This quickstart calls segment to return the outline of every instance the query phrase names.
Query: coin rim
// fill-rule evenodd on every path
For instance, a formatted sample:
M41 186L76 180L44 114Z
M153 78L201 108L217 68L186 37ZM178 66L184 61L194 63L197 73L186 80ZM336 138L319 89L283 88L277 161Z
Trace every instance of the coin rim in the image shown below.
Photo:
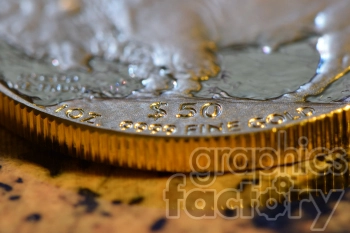
M116 165L149 170L158 170L176 172L189 172L193 170L190 164L192 152L201 147L211 148L217 147L226 148L234 148L238 147L251 148L259 148L268 147L278 150L276 143L278 131L283 130L288 134L288 141L296 143L301 136L310 136L307 138L313 138L317 135L317 139L312 139L307 148L311 149L321 145L322 140L332 148L348 146L350 127L348 123L350 119L350 104L328 113L294 122L288 123L272 129L264 129L254 132L246 132L238 134L232 134L221 136L178 136L140 135L127 132L114 131L110 129L96 127L60 118L48 113L18 96L0 84L0 124L20 135L45 147L49 146L63 153L100 162L105 162ZM292 163L310 159L302 156L290 158L285 154L279 154L279 159L265 166L271 167L287 163ZM257 164L256 160L261 158L250 158L248 169L261 168L261 164ZM235 169L224 163L223 171L234 171ZM217 171L213 164L204 171ZM329 138L326 143L323 138ZM339 138L333 138L338 134Z

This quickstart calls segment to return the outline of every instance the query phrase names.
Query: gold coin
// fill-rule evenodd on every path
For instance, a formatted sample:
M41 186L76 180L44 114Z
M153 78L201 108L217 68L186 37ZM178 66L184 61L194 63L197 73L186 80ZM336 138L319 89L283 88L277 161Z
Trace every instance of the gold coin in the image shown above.
M285 9L285 14L263 16L275 24L266 25L264 20L257 22L247 22L238 33L234 31L232 12L226 12L228 2L210 6L211 11L196 5L200 0L183 10L183 3L168 1L156 6L145 0L143 8L127 3L117 6L107 1L97 5L95 1L76 1L67 5L66 1L49 1L29 0L28 5L7 3L0 16L18 15L18 31L5 20L0 22L0 34L4 39L0 44L1 79L0 90L0 123L28 139L78 157L141 169L173 171L224 171L263 168L310 159L348 146L349 94L347 49L349 37L343 22L347 19L333 12L349 10L340 0L338 4L311 5L306 12L296 11L306 17L294 17L296 9L305 9L303 0L296 2L293 8L283 7L288 1L272 1L265 10L258 2L252 5L250 16L271 8ZM261 48L245 45L240 47L216 49L220 44L239 45L242 39L238 35L243 36L246 44L257 43ZM319 39L304 34L303 29L318 27ZM277 22L283 22L290 16L296 19L281 30ZM246 9L243 1L234 7L237 16L243 13L236 9ZM182 28L182 23L172 24L172 18L185 21L189 28ZM224 21L210 14L218 12L217 6L222 10ZM109 9L120 10L120 18L114 19ZM176 33L188 30L196 32L199 27L208 33ZM329 18L334 19L332 25L321 24ZM43 9L52 9L52 17L48 17ZM157 20L160 13L169 15L162 20ZM194 12L207 17L201 18L192 17ZM214 24L208 22L208 16L213 16ZM306 39L287 44L294 39Z
M128 100L120 101L96 99L92 101L80 100L68 101L60 105L41 107L27 101L1 85L0 104L1 124L28 139L36 142L43 146L52 146L62 152L88 159L142 169L151 169L171 171L188 171L193 170L193 166L206 166L203 170L241 170L272 167L281 164L291 163L312 158L320 153L325 153L324 150L305 154L305 150L313 151L318 148L326 148L331 149L341 147L345 147L348 143L349 130L348 125L350 107L343 104L275 103L266 104L250 102L234 103L226 101L196 100L191 106L207 106L210 102L221 106L224 116L217 119L197 117L204 118L200 121L177 118L175 114L188 99L162 99L160 103L167 103L167 117L156 120L149 116L152 112L153 100ZM295 111L294 118L299 116L301 119L289 119L287 113ZM289 148L297 148L292 154ZM202 135L198 132L203 129Z

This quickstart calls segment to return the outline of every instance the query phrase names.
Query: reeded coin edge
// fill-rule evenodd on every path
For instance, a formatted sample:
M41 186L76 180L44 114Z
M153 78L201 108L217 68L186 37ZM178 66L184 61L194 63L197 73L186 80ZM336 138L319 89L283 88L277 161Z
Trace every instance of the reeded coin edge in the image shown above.
M129 134L90 126L55 117L45 112L12 94L7 94L0 93L0 124L21 136L40 145L52 148L63 153L90 160L141 169L177 172L190 172L193 168L191 162L191 156L197 148L268 148L278 151L277 158L268 160L259 158L255 154L247 159L245 169L251 169L268 167L312 159L308 154L298 153L292 156L280 148L279 139L281 130L285 133L288 147L294 147L299 149L299 137L304 137L308 138L307 150L324 147L330 149L339 147L348 148L350 128L349 122L350 116L350 105L331 112L272 129L264 129L258 132L237 134L227 136L163 137ZM238 170L234 166L220 154L204 169L208 171L215 171L219 169L225 171ZM196 161L200 163L206 161Z

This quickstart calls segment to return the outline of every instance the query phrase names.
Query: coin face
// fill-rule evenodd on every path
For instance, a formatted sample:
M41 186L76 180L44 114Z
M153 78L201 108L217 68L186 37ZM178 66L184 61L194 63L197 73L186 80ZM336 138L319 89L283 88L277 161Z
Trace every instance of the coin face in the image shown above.
M189 28L203 26L210 36L201 35L197 38L181 38L186 46L175 39L163 45L155 34L159 29L144 34L142 20L136 17L136 23L141 29L133 25L126 29L129 22L123 15L135 7L134 3L126 3L120 8L107 1L102 1L95 16L90 15L97 5L91 1L75 1L71 5L64 1L46 1L32 0L27 3L33 7L20 5L24 3L6 3L8 11L19 15L18 26L22 30L7 27L7 22L0 23L3 40L0 44L1 77L0 92L0 103L1 123L16 130L22 135L32 139L51 144L66 152L87 158L140 168L174 171L191 171L191 157L198 148L206 147L270 149L278 150L279 159L267 162L271 166L309 158L297 156L286 158L280 147L308 148L345 146L347 141L348 101L350 86L349 75L345 75L348 68L347 47L350 39L344 15L336 16L332 25L326 20L336 12L349 10L342 0L330 5L327 1L314 3L299 16L295 13L302 1L297 1L286 14L294 15L297 20L292 22L280 15L272 15L265 19L274 22L273 29L281 33L276 35L263 25L264 31L252 31L254 21L244 24L242 38L232 36L229 32L235 32L217 18L217 11L227 8L224 2L216 6L207 6L215 12L199 20L191 18L184 8L185 3L165 1L157 8L145 0L143 8L137 8L137 16L152 19L149 25L158 26L157 18L169 12L169 17L181 15L186 19L190 19ZM320 37L300 34L304 27L294 28L301 23L306 26L311 23L302 21L303 16L313 16ZM122 13L117 23L109 18L108 5ZM271 1L269 8L282 9L288 1ZM257 155L249 158L245 170L262 166L253 161ZM189 9L201 14L207 13L206 9L198 10L197 0ZM285 29L292 30L295 35L290 35L279 27L276 20L281 20ZM53 17L49 17L41 6L52 7ZM27 24L28 14L33 16L34 29ZM210 16L220 25L214 27L206 21ZM212 29L217 29L221 39L214 40ZM62 29L63 37L56 34L50 28ZM236 22L229 14L224 12L223 18ZM222 170L236 168L225 162ZM336 32L326 29L330 25L340 30ZM215 170L214 165L209 165L203 170ZM239 8L244 8L244 3L234 3ZM286 42L299 38L303 40L291 43ZM252 11L259 6L258 2L253 4ZM256 34L267 39L256 40ZM107 43L104 48L99 36ZM247 45L240 45L240 40L245 40ZM307 142L301 143L299 138L306 138ZM341 39L341 43L334 44L335 39ZM255 42L263 46L249 46ZM117 28L121 31L117 33L110 26ZM77 22L84 23L86 31ZM166 19L164 25L172 23ZM5 11L0 16L6 17ZM284 133L281 140L281 129Z

